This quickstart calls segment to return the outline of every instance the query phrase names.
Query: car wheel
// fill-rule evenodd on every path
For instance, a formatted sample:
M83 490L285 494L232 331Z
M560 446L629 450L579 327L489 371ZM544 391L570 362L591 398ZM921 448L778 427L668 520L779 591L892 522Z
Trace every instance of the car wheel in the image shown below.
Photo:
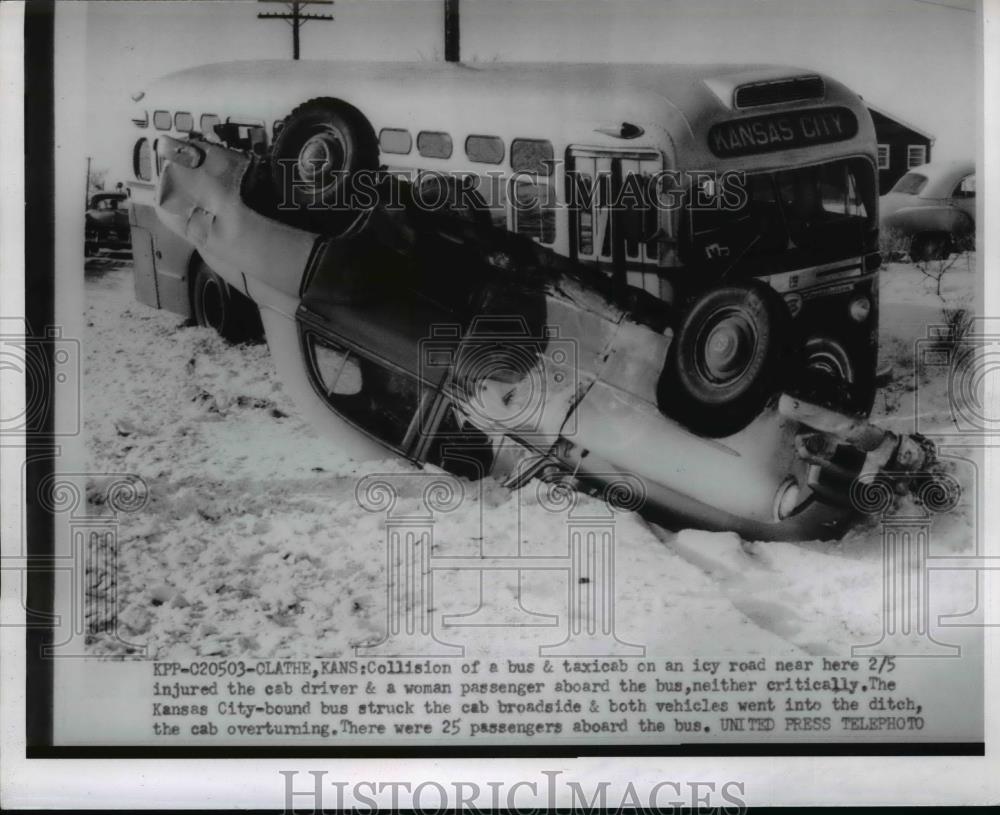
M658 384L657 396L660 409L700 435L719 437L730 435L746 427L759 413L769 398L779 390L785 372L795 368L789 311L781 298L769 287L756 282L726 284L705 292L689 308L676 333Z
M803 351L803 362L801 375L796 378L793 392L808 401L852 414L866 416L871 412L877 388L875 365L877 356L874 350L856 351L852 354L840 343L832 339L821 337L813 337L806 342Z
M358 212L351 204L355 175L360 172L377 170L379 153L377 139L371 126L360 112L344 102L327 98L317 98L300 105L288 116L275 141L270 162L272 184L280 200L290 200L303 214L309 224L324 231L339 231Z
M212 328L222 337L232 342L241 342L260 338L262 331L258 309L254 303L231 287L203 261L199 260L195 269L192 293L192 311L197 325Z
M947 258L950 251L950 239L945 233L921 233L912 238L910 248L911 259L915 262L926 262L934 260Z

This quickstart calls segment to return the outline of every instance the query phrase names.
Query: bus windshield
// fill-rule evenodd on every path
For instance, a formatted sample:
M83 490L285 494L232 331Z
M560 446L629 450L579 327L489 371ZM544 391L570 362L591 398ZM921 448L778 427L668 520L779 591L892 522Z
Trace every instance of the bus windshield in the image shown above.
M688 209L684 251L688 265L714 268L726 273L737 267L749 274L765 274L862 254L874 238L876 208L874 172L870 163L861 159L848 159L812 166L746 176L746 197L739 208Z

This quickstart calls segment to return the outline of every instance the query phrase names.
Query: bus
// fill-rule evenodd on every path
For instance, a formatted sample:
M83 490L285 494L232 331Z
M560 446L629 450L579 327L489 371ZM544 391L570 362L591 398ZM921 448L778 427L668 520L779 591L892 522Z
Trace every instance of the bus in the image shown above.
M642 471L650 448L632 449L611 430L614 400L641 400L645 433L686 456L648 479L665 492L654 502L706 527L740 529L761 537L835 533L852 512L846 491L875 447L844 452L851 442L813 445L828 451L791 464L800 435L863 424L875 397L878 354L878 227L877 154L873 122L860 97L839 82L813 71L758 65L494 64L253 61L202 66L167 76L135 95L131 221L137 299L239 338L262 328L284 380L316 420L359 429L357 454L373 455L371 439L422 464L436 447L424 411L433 401L439 422L452 413L430 398L463 379L452 370L437 376L405 346L451 342L461 352L474 334L496 330L455 304L479 297L512 256L526 257L545 285L517 280L524 295L516 308L515 334L528 333L551 368L557 339L532 336L557 314L575 347L574 392L565 394L548 369L540 374L548 402L559 392L562 410L541 405L544 445L500 422L501 436L579 478L591 446L554 456L571 423L604 440L605 454L590 457L612 472ZM474 229L452 234L437 221L431 243L414 240L416 214L403 229L385 206L346 208L350 218L334 217L318 206L338 183L366 172L408 180L406 201L427 210L427 185L444 190L450 215ZM409 392L420 406L376 430L324 376L321 357L329 351L343 374L350 355L415 378ZM402 306L395 321L343 305L358 288L342 270L349 267L384 282L382 289L447 304L387 351L388 339L413 314ZM491 427L465 402L465 441ZM385 273L405 243L411 279ZM691 470L699 470L705 493L681 495ZM821 521L802 522L802 506L827 503ZM790 403L809 405L810 425L792 419ZM760 488L719 482L734 469ZM597 408L600 388L617 377L615 394ZM488 469L496 464L502 446L490 435ZM385 403L401 398L385 380ZM615 342L618 354L618 371L607 367ZM450 341L435 332L453 324Z

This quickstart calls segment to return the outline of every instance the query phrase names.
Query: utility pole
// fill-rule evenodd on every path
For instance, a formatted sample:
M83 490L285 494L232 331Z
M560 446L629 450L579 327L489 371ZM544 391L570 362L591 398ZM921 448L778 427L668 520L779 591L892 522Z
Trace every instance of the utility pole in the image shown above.
M86 198L85 203L85 209L89 208L90 204L90 199L91 163L92 159L89 155L87 158L87 171L85 189L85 194Z
M460 25L459 10L460 0L444 0L444 48L445 62L460 62Z
M258 19L276 19L288 21L292 27L293 43L293 60L300 60L300 28L303 23L312 20L319 20L332 21L335 17L328 15L303 13L302 8L313 5L332 5L334 0L293 0L293 2L285 2L285 0L259 0L259 2L269 3L280 2L284 4L289 11L279 13L273 12L257 14Z

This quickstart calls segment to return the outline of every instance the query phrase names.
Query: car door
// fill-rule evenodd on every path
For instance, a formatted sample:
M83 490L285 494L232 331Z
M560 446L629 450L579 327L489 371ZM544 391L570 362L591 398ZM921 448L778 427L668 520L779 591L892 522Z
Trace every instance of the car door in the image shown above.
M350 237L326 240L313 256L296 316L307 373L313 388L331 410L390 449L413 460L447 466L445 453L435 440L439 432L464 438L466 422L448 408L449 397L441 392L449 380L471 315L476 313L489 286L490 271L470 248L446 236L449 222L423 213L392 212L380 209L373 211L364 226ZM475 444L484 445L482 433L476 433Z
M449 327L458 337L462 330L460 316L434 301L414 297L408 289L377 286L373 292L344 288L344 269L321 265L306 287L296 316L310 383L329 408L356 427L400 455L415 458L415 447L434 411L448 367L423 364L425 343ZM392 258L364 253L353 262L389 263ZM404 259L396 259L401 266L406 266ZM349 262L343 253L339 260Z

